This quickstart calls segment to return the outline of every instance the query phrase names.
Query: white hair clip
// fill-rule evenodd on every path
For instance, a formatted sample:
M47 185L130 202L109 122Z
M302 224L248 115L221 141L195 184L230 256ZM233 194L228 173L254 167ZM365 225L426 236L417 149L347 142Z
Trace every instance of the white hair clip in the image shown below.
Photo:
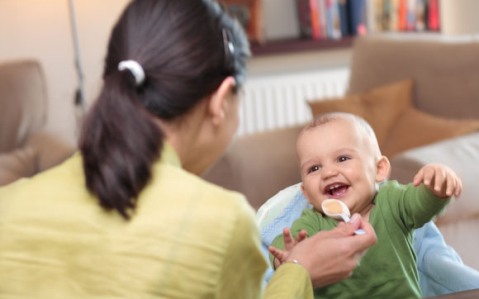
M118 65L118 70L122 71L126 69L129 70L134 77L135 78L136 86L140 85L144 82L145 78L145 73L142 67L139 63L134 60L123 60L125 61L121 61Z
M235 49L233 43L229 40L227 32L223 27L222 32L223 42L225 54L225 57L228 57L232 56L235 51ZM229 58L225 58L227 59Z

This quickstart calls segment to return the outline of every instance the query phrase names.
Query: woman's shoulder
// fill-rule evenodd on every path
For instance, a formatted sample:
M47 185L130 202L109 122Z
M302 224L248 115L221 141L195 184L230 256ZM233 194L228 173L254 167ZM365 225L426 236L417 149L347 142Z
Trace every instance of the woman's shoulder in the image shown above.
M152 181L145 191L167 195L167 197L173 197L181 201L188 201L192 199L198 204L217 207L220 210L228 210L243 211L247 210L249 214L250 212L254 215L254 211L244 195L236 191L230 190L210 182L194 174L190 173L179 167L170 167L166 166L159 173L155 173Z
M0 198L7 197L11 198L16 196L21 197L28 197L29 201L33 200L32 197L37 198L42 194L50 194L48 195L57 194L63 196L66 194L71 194L73 192L78 192L77 188L87 193L87 191L84 185L84 178L80 155L76 153L61 163L55 166L37 174L31 177L27 177L21 178L7 185L0 187Z

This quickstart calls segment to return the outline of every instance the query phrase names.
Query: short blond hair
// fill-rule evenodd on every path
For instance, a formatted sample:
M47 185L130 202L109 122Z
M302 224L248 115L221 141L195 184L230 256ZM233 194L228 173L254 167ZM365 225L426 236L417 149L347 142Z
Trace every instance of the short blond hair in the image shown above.
M346 120L350 121L365 134L368 138L373 149L379 157L381 153L376 135L373 129L369 123L363 118L357 115L351 113L341 112L330 112L328 113L322 113L315 116L313 120L302 129L298 138L299 139L304 132L314 128L331 122L337 120Z

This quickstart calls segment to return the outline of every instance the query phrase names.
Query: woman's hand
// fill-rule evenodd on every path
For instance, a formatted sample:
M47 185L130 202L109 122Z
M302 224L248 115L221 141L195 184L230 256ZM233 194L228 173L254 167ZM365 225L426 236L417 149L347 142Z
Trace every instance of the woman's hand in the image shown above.
M287 257L285 261L291 261L296 260L307 269L312 279L313 287L318 288L337 282L350 276L359 263L360 259L370 247L376 243L377 238L373 228L370 224L361 219L360 215L356 214L351 217L351 222L347 223L341 222L335 229L328 231L322 231L309 238L305 239L300 242L292 242L292 246L288 252ZM367 233L360 235L355 235L355 230L361 228Z

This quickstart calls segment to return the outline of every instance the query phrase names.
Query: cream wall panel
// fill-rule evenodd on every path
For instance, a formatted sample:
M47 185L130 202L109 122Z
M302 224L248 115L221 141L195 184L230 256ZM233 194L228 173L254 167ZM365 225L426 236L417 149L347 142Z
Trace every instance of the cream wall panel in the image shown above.
M0 0L0 62L16 59L31 58L38 59L43 65L45 72L49 97L49 117L47 127L50 131L57 133L66 138L72 143L76 143L76 123L73 102L74 92L78 85L74 62L74 53L67 0L50 0L46 1L32 0ZM99 82L108 35L111 27L126 4L127 0L76 0L77 23L80 40L85 79L85 90L88 102L91 102L98 89Z

